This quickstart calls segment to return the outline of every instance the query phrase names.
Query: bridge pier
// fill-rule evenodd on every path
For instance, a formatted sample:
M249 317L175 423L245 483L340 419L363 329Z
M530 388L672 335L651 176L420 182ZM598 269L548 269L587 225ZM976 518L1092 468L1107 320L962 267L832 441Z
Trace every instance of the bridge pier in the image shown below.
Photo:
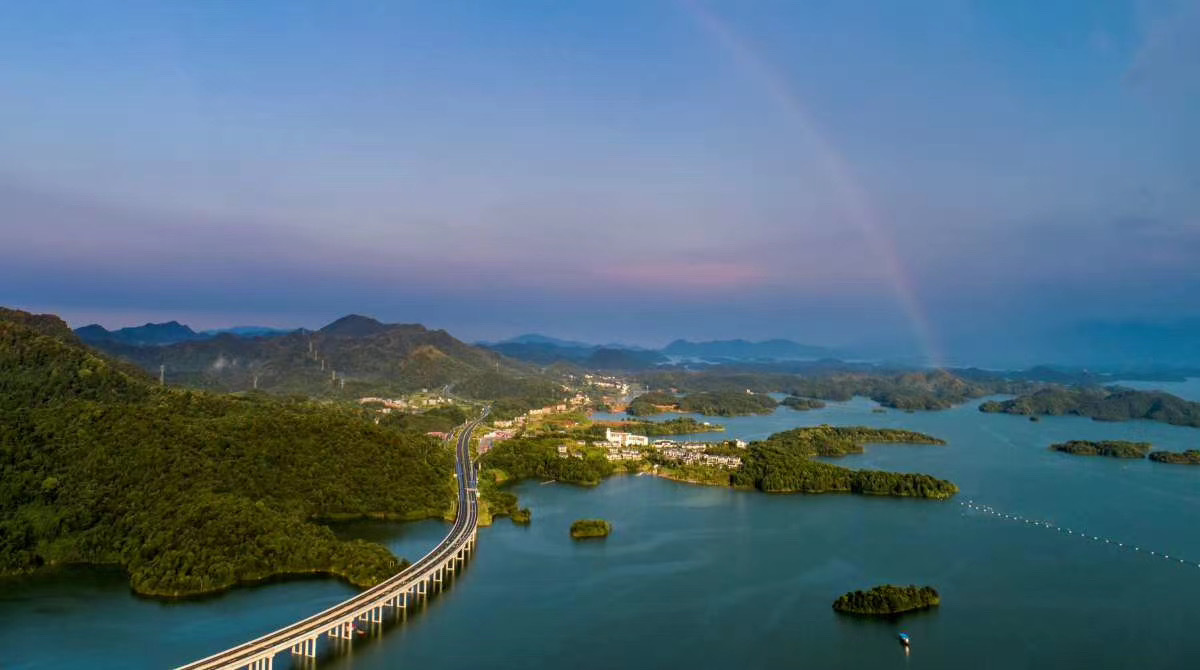
M304 640L292 646L291 649L292 654L316 658L316 646L317 638L313 637Z
M336 625L327 632L327 636L331 638L344 639L348 640L353 638L354 628L353 618L351 620L342 622Z
M246 666L249 670L271 670L272 667L273 655L267 655L269 656L259 658L252 661Z

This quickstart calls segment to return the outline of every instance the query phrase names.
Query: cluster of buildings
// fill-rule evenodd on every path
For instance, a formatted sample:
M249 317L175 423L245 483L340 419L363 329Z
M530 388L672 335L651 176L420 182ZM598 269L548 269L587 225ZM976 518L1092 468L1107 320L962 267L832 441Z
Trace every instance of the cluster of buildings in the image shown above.
M583 377L584 382L593 386L618 395L628 395L631 389L630 385L619 377L588 374L584 374Z
M601 445L610 448L617 448L633 446L639 446L644 447L649 446L649 438L645 436L626 432L618 432L606 427L605 437L606 441Z
M394 410L405 411L420 409L427 409L452 404L453 400L440 395L422 395L406 398L361 397L358 402L363 405L373 404L382 405L381 413L387 414Z
M560 403L530 410L512 419L492 421L492 425L497 428L512 428L525 425L529 419L544 416L572 411L587 406L590 402L588 398L582 394L576 393L575 395Z
M704 453L711 445L707 443L697 442L680 443L670 440L658 440L653 443L653 448L665 458L685 464L699 464L735 468L741 466L741 458L737 456L716 455ZM649 437L630 433L614 431L606 427L605 442L597 444L607 450L606 457L615 462L641 459L643 455L641 451L633 447L650 447ZM735 440L735 446L742 449L747 446L745 441ZM561 455L567 455L567 449L564 445L559 451Z
M740 457L736 456L708 454L704 452L705 445L699 445L701 449L695 449L696 445L688 444L660 449L660 453L666 458L685 464L696 464L732 468L740 467L742 462Z
M491 450L496 443L514 437L514 431L508 430L493 430L480 437L478 448L479 456Z

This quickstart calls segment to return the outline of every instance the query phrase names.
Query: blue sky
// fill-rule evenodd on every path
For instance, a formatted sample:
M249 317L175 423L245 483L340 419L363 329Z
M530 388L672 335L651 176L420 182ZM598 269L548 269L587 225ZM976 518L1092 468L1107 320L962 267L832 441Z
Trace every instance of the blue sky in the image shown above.
M0 303L62 314L75 325L96 320L110 326L174 317L202 328L246 323L315 326L349 311L440 326L471 340L535 331L595 341L661 342L674 337L781 336L824 344L897 343L950 352L981 333L1047 330L1085 320L1169 320L1200 315L1200 2L497 2L259 2L6 3L0 16Z

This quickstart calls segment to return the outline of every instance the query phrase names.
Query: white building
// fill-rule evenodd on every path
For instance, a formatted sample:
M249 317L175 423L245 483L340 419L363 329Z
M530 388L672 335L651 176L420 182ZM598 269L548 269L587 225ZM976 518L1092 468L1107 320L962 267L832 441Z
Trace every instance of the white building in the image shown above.
M633 433L611 431L611 428L606 428L606 441L610 444L622 447L631 446L649 446L649 438L646 436L631 434Z

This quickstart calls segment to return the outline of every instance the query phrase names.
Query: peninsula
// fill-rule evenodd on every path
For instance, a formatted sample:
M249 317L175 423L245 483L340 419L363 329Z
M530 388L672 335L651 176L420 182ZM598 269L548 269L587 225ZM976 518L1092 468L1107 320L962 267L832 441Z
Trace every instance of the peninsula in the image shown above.
M1015 414L1031 416L1042 415L1071 415L1087 417L1100 421L1119 421L1142 419L1183 426L1200 427L1200 403L1192 402L1161 391L1138 391L1113 387L1105 389L1078 389L1048 388L1007 400L983 402L979 408L982 412Z
M1138 459L1145 458L1152 446L1150 443L1142 442L1118 441L1093 441L1074 440L1050 445L1050 450L1076 455L1093 456L1103 456L1128 459Z
M729 391L699 391L681 397L661 390L640 395L633 400L627 409L627 413L634 416L646 416L666 412L696 413L708 416L717 416L730 417L772 413L777 406L776 401L768 395L760 393Z
M821 400L813 398L803 397L792 395L784 399L780 404L795 410L801 411L819 409L826 407L826 403Z

